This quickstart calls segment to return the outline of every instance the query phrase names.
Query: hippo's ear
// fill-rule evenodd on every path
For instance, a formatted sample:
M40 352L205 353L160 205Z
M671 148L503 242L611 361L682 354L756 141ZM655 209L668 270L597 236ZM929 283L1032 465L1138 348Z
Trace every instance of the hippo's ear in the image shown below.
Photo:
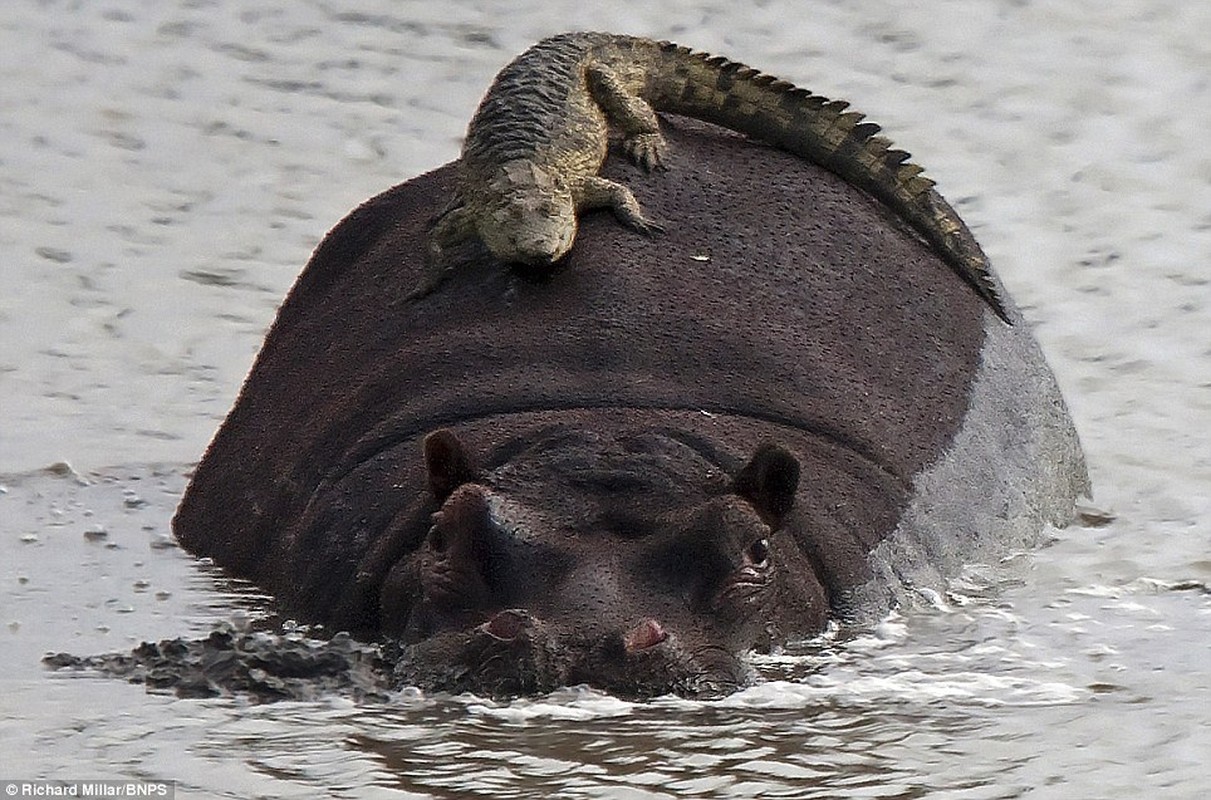
M800 477L800 466L794 455L782 446L767 443L760 446L750 460L734 479L733 491L750 502L771 527L778 527L793 504Z
M424 440L423 447L428 477L428 487L439 504L444 502L454 490L463 484L475 479L477 471L464 445L454 432L447 429L440 429L427 435Z

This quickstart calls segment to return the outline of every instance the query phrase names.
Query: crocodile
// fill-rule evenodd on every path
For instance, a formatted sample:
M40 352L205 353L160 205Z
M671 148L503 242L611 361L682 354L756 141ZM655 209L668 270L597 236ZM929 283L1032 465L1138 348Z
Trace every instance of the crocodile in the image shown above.
M878 127L842 100L832 100L745 65L669 42L600 32L572 32L544 39L516 58L498 74L470 122L462 151L454 197L433 225L430 242L431 270L411 296L420 297L434 290L452 267L450 253L459 243L478 240L501 262L533 266L551 265L570 251L577 233L579 211L609 207L623 224L648 234L661 228L645 216L629 187L599 175L609 147L611 124L621 130L623 151L645 171L664 169L666 147L656 112L688 116L751 136L819 164L869 193L903 218L1006 323L1012 324L983 251L963 221L905 151L894 148Z

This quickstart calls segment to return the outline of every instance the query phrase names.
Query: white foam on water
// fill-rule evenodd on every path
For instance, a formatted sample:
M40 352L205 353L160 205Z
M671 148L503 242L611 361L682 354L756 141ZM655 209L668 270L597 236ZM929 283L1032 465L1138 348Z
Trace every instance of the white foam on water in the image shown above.
M638 704L617 698L587 687L569 687L539 698L520 698L509 701L493 701L471 695L461 695L453 699L464 704L468 713L512 724L526 724L536 720L554 720L577 721L623 717L633 713Z
M896 706L925 706L939 704L955 706L971 705L988 707L1052 705L1082 702L1090 697L1090 692L1063 683L1029 679L1015 676L960 671L944 673L908 670L893 675L815 676L806 682L773 681L752 687L719 702L723 707L778 709L786 710L811 708L826 705L868 706L883 709Z

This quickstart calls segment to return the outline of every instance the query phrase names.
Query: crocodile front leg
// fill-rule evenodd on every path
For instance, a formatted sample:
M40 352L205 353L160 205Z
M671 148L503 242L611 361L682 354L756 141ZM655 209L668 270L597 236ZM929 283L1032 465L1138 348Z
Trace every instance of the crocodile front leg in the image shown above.
M631 160L647 171L665 169L663 158L668 145L660 132L656 113L650 104L627 86L625 81L613 70L603 64L592 64L586 70L587 84L594 99L608 117L623 132L623 149Z
M665 230L662 226L644 216L641 207L629 188L622 184L597 176L583 177L572 189L578 214L585 210L596 208L610 208L620 221L635 230L649 234Z
M430 232L428 246L427 259L422 268L422 274L418 283L404 299L413 300L418 299L432 293L445 279L454 266L451 251L457 247L478 238L473 214L465 206L457 196L439 216Z

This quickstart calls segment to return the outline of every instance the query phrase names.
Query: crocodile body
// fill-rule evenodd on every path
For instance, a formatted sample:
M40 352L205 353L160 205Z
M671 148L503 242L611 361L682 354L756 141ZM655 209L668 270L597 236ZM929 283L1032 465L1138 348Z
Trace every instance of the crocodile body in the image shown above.
M570 251L577 232L579 211L608 206L624 224L643 232L657 230L626 186L599 176L613 126L621 132L624 152L645 170L662 169L665 144L655 112L669 112L716 124L767 142L823 166L877 198L908 223L1005 322L1010 321L982 250L958 215L910 159L845 102L831 100L728 59L697 52L673 43L605 33L568 33L542 40L501 70L470 123L463 148L455 196L432 230L431 251L437 270L412 295L417 296L433 291L449 268L450 250L466 240L480 240L501 262L549 265Z

